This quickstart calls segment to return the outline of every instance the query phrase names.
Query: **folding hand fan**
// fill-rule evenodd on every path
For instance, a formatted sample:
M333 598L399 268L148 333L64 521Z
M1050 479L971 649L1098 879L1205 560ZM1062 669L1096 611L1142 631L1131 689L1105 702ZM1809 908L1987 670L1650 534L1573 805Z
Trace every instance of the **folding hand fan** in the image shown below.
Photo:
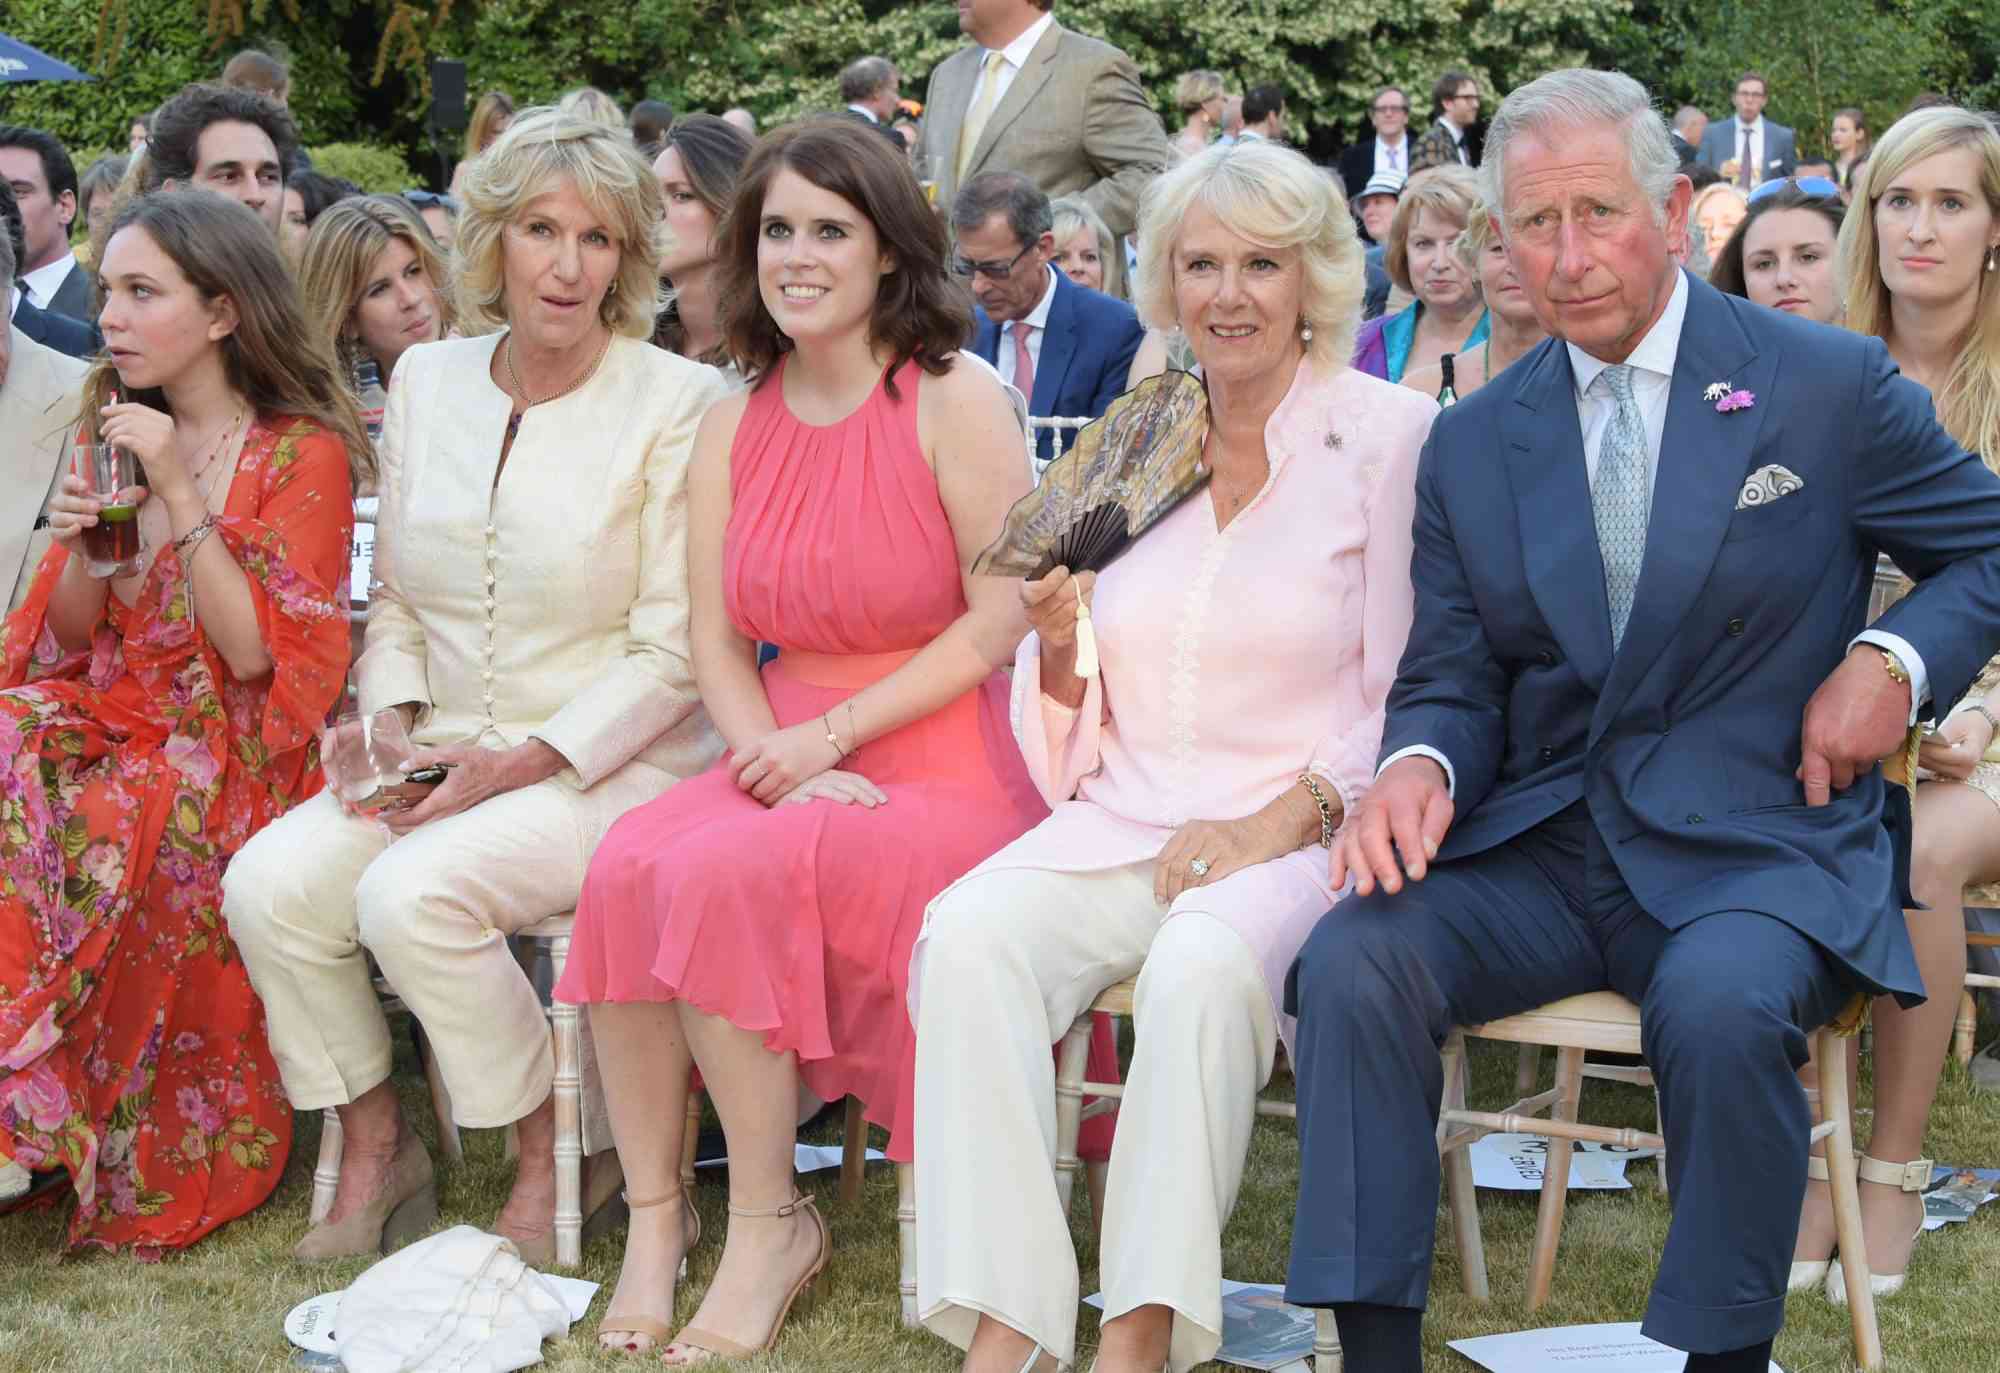
M1206 485L1210 474L1201 457L1209 420L1205 387L1186 372L1170 371L1145 381L1113 402L1104 416L1080 431L1073 449L1048 465L1037 488L1014 506L998 539L974 560L974 574L1039 579L1060 564L1074 573L1103 570L1152 525ZM1078 603L1078 674L1091 678L1098 668L1087 606Z

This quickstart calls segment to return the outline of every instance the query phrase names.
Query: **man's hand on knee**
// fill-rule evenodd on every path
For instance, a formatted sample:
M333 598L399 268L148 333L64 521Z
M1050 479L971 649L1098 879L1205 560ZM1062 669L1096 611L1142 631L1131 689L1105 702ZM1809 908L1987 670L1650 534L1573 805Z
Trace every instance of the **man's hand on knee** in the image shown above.
M1454 808L1445 771L1433 760L1419 755L1398 759L1380 774L1334 847L1329 864L1329 883L1338 891L1352 874L1357 895L1370 895L1378 885L1387 893L1400 892L1406 872L1411 882L1422 881L1452 821Z

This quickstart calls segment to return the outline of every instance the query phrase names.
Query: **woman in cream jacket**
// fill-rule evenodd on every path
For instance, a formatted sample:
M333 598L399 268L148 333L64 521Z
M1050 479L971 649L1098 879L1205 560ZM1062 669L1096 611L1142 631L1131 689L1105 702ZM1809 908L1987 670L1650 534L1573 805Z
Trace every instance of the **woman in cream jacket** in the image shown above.
M544 1015L503 936L574 905L588 857L614 819L715 760L721 745L696 696L688 647L685 472L698 420L724 389L719 372L650 347L662 205L650 171L623 136L554 111L525 112L468 174L460 240L459 311L475 337L413 347L400 360L382 438L375 595L356 677L363 711L401 709L417 749L409 766L450 765L436 787L404 786L377 816L348 813L329 792L300 807L242 851L225 879L225 914L267 1010L271 1046L295 1108L338 1108L346 1139L334 1208L297 1249L306 1259L372 1252L413 1236L436 1214L430 1160L399 1112L391 1081L390 1035L371 982L364 949L423 1025L463 1127L518 1126L521 1160L512 1195L496 1225L535 1264L553 1255L552 1061Z

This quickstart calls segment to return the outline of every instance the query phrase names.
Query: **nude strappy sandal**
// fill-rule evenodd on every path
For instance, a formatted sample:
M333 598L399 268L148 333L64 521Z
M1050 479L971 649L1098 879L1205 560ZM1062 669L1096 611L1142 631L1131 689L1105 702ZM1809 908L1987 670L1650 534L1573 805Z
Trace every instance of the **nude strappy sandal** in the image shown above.
M671 1368L694 1366L720 1361L735 1361L749 1358L774 1348L785 1324L802 1299L807 1300L828 1266L830 1259L830 1237L825 1221L817 1211L815 1198L809 1195L795 1195L791 1201L778 1207L755 1209L730 1205L728 1210L731 1217L754 1218L785 1218L802 1211L810 1216L819 1236L819 1253L807 1271L797 1280L780 1309L773 1326L760 1345L749 1347L696 1327L685 1328L672 1343L691 1349L696 1357L669 1364Z
M644 1354L669 1340L673 1332L667 1324L644 1316L621 1316L608 1311L599 1323L598 1338L601 1347L629 1354ZM688 1255L699 1242L702 1227L700 1217L682 1189L677 1187L671 1192L652 1198L636 1200L624 1195L629 1212L654 1208L675 1201L682 1202L684 1218L684 1249L675 1284L685 1279L688 1273ZM642 1336L651 1342L643 1348L622 1337ZM671 1295L668 1309L671 1316Z

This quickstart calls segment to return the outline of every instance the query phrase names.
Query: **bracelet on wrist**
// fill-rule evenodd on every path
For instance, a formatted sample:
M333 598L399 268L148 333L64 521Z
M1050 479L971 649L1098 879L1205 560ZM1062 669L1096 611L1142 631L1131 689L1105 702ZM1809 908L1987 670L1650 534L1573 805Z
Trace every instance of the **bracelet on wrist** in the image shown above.
M1335 827L1333 810L1318 779L1309 772L1302 772L1296 780L1305 786L1318 810L1319 822L1319 845L1325 849L1332 849Z
M829 744L835 748L837 756L836 763L844 761L848 754L848 750L843 747L837 737L831 724L830 711L822 716L824 736Z

